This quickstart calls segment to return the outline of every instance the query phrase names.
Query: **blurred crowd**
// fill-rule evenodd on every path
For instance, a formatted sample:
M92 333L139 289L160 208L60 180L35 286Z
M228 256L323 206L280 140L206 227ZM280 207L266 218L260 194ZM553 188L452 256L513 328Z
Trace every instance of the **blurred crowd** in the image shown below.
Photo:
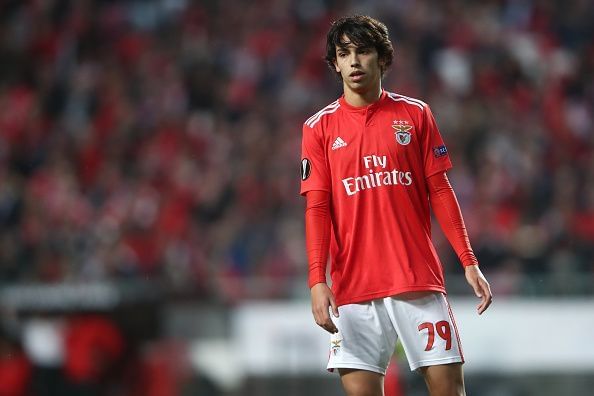
M430 103L455 164L449 175L460 202L475 251L498 295L539 292L542 285L551 293L591 292L594 278L594 5L591 1L498 0L396 1L269 0L213 1L169 0L123 1L95 0L7 0L0 2L0 278L4 283L156 279L175 293L211 300L233 301L249 296L276 298L303 293L307 270L303 230L303 200L298 194L302 121L341 94L341 87L322 59L329 22L345 14L366 13L387 23L396 51L395 64L384 80L384 88ZM437 229L435 237L447 274L460 273L457 260Z
M448 0L350 1L316 0L136 0L4 0L0 4L0 285L28 283L86 282L148 280L162 286L167 293L206 302L234 302L247 297L286 298L307 294L302 199L298 194L302 122L341 94L341 85L323 62L325 35L332 20L347 14L364 13L387 23L396 51L395 63L384 80L384 88L430 103L455 165L449 174L460 201L475 252L497 295L561 295L594 293L594 23L594 3L587 0ZM214 387L191 375L184 358L187 348L163 340L141 346L137 330L123 332L121 320L86 312L24 316L21 329L10 329L4 310L0 338L0 396L135 395L219 394ZM462 272L456 258L436 223L433 234L449 280Z

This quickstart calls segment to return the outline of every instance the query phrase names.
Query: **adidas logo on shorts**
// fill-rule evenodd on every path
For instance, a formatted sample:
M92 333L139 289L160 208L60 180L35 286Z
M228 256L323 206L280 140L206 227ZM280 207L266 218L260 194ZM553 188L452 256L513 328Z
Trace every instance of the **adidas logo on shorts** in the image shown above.
M347 144L341 137L337 137L332 146L332 150L334 150L347 146Z

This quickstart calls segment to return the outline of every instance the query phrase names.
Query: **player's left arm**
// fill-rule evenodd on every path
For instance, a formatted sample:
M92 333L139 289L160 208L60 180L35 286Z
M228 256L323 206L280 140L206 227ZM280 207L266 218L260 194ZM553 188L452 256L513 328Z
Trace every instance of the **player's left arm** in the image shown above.
M489 284L478 265L478 261L471 247L468 235L457 199L453 189L445 172L439 172L426 178L428 188L430 203L434 213L446 237L454 249L464 267L467 281L473 289L477 297L481 299L480 303L477 307L478 315L482 314L492 303L492 295Z

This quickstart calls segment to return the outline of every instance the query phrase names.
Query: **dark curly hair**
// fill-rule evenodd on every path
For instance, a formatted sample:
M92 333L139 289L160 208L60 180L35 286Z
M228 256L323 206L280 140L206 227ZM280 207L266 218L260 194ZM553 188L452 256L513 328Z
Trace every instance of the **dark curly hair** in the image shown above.
M394 50L388 35L388 30L385 24L375 19L368 16L358 15L343 17L333 22L327 35L326 54L325 59L328 65L333 72L337 73L340 79L340 73L336 72L334 64L336 60L336 48L347 46L343 39L344 36L348 37L351 42L358 47L363 47L376 48L378 55L378 59L380 64L382 77L387 69L392 63L394 54Z

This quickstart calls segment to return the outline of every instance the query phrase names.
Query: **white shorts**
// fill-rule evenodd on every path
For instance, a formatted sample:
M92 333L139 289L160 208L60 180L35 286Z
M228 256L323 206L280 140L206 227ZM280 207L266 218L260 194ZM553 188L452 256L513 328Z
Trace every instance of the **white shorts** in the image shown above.
M397 341L400 337L411 371L420 367L460 362L464 362L458 331L448 302L443 294L429 292L410 296L396 296L378 299L362 303L344 305L339 307L339 318L331 317L340 332L331 335L328 369L342 368L361 369L385 374L391 357L394 352Z

